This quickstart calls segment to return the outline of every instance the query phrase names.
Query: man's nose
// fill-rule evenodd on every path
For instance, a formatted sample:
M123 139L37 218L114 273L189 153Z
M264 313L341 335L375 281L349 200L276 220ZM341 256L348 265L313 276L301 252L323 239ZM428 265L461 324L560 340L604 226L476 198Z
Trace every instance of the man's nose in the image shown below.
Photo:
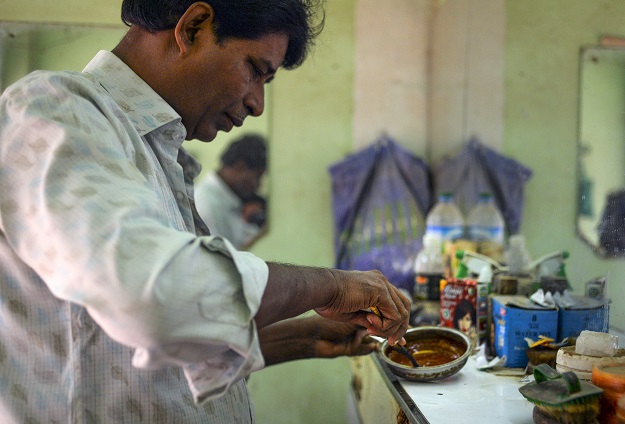
M264 108L264 95L265 97L264 89L265 91L264 83L257 83L252 86L252 88L246 97L245 96L244 104L246 108L249 115L257 117L263 114Z

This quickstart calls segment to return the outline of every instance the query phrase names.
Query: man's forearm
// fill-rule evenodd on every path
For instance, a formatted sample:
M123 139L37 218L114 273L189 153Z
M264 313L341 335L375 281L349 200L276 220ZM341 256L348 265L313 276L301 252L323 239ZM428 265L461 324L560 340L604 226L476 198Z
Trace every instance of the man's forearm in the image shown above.
M276 322L313 310L322 317L329 320L363 327L371 334L387 338L391 344L400 340L408 327L410 301L378 271L351 271L322 268L293 266L268 262L269 275L268 282L255 318L257 328L261 329ZM375 306L380 313L378 317L367 310Z
M319 308L329 303L336 290L336 282L333 270L322 268L297 266L268 262L269 272L268 282L261 303L259 310L255 317L256 324L259 329L276 322L299 315L315 308Z
M377 349L377 344L373 342L362 342L367 332L363 328L349 323L332 321L313 313L279 322L266 327L259 331L260 346L264 356L266 366L293 360L312 358L333 358L341 356L365 355Z
M296 318L279 322L265 327L259 331L259 335L261 347L265 361L265 365L268 366L288 361L314 357L314 350L313 341L309 334L310 330L307 326L306 320Z

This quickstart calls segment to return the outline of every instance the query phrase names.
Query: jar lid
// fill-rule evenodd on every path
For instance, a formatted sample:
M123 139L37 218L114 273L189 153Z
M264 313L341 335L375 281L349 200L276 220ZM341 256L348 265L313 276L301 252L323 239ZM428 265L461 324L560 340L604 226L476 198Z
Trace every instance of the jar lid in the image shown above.
M608 364L599 364L593 367L592 374L592 382L599 387L609 389L619 393L625 393L625 364L621 363L610 363Z

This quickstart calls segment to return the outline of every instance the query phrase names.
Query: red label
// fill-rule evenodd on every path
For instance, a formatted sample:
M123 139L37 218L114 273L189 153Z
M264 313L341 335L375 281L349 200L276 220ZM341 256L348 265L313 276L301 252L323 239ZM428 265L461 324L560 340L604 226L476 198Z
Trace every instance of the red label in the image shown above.
M445 286L441 288L440 299L440 313L441 325L448 327L455 328L466 334L468 337L476 343L478 339L478 332L481 332L481 326L478 322L478 315L477 311L478 299L478 286L475 280L464 280L450 279Z

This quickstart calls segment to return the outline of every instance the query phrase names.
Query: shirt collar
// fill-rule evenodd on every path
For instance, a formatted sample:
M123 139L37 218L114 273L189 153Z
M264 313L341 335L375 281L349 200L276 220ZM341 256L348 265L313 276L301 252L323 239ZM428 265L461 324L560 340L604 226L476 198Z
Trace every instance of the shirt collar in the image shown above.
M102 50L88 63L83 72L95 78L125 112L138 132L142 136L166 124L181 120L181 118L167 102L161 97L120 59L111 52Z
M179 150L177 161L182 166L184 173L185 179L191 184L201 172L202 167L199 161L198 161L183 148Z

